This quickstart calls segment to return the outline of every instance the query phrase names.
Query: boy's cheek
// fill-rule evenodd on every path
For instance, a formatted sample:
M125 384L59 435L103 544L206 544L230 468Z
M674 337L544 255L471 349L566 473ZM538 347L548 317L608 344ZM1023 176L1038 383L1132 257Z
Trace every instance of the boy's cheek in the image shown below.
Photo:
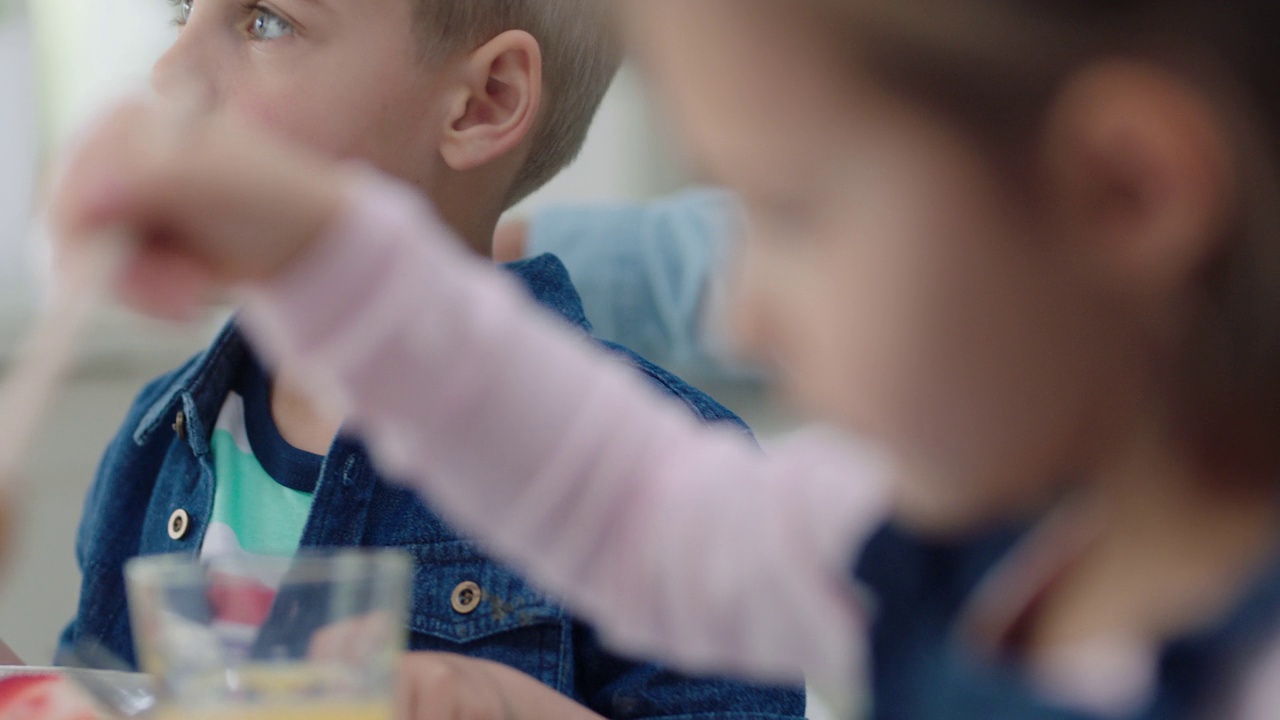
M299 116L298 105L280 98L263 99L250 95L237 95L232 98L228 105L231 111L250 122L275 134L305 143L310 139L311 131Z
M219 99L218 110L226 112L255 125L283 135L291 134L293 121L290 116L292 111L287 110L296 102L290 94L275 95L260 88L250 79L242 79L232 87L225 89Z
M319 92L307 90L302 83L271 83L246 81L224 95L222 108L239 117L284 139L330 155L337 155L341 150L341 121L343 110L334 102L329 101Z

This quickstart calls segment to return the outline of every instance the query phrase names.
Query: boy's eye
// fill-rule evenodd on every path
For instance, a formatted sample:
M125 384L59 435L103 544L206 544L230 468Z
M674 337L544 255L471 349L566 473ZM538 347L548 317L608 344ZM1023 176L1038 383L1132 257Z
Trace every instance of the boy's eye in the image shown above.
M171 0L171 4L173 5L175 14L173 23L178 26L185 26L189 21L193 8L194 0Z
M250 18L249 33L255 40L274 40L294 34L294 29L291 23L267 9L259 7L254 9Z

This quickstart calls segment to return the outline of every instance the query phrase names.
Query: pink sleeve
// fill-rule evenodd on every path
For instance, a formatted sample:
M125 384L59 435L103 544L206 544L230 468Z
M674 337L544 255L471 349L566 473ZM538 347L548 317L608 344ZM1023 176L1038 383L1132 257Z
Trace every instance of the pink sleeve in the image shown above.
M251 332L270 357L303 369L311 385L331 397L366 436L384 469L416 487L453 520L598 626L607 639L626 650L698 670L732 671L769 679L796 679L803 668L846 683L860 662L864 622L849 572L858 547L886 515L886 468L874 454L819 431L800 436L765 455L737 433L702 426L682 407L650 390L633 372L532 304L514 282L464 250L416 194L385 180L367 178L354 185L348 207L316 249L283 276L252 292L247 315Z

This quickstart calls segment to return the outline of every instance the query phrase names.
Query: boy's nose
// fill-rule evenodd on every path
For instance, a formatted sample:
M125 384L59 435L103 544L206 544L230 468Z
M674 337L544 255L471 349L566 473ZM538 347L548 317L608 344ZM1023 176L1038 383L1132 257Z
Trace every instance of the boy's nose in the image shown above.
M200 106L209 109L216 107L218 99L216 86L209 74L201 69L208 66L199 60L197 50L184 32L161 58L153 66L150 79L153 91L162 98L169 99L179 98L185 102L198 100Z
M168 61L169 55L165 55L153 66L151 77L151 85L154 92L162 98L169 98L177 94L191 94L193 88L201 88L203 92L207 92L206 88L208 83L196 73L190 72L177 63Z
M156 95L185 119L193 119L207 114L217 109L216 95L211 84L200 76L189 74L179 74L167 75L159 81L153 73L152 83Z

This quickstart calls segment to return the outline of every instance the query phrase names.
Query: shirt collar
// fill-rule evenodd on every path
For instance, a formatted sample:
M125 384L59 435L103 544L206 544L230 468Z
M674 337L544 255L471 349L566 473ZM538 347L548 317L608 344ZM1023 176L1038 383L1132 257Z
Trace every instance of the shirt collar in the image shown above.
M536 301L541 305L556 312L572 325L587 333L593 330L586 316L581 298L571 279L568 271L559 258L548 253L540 256L504 266L506 270L520 280Z

